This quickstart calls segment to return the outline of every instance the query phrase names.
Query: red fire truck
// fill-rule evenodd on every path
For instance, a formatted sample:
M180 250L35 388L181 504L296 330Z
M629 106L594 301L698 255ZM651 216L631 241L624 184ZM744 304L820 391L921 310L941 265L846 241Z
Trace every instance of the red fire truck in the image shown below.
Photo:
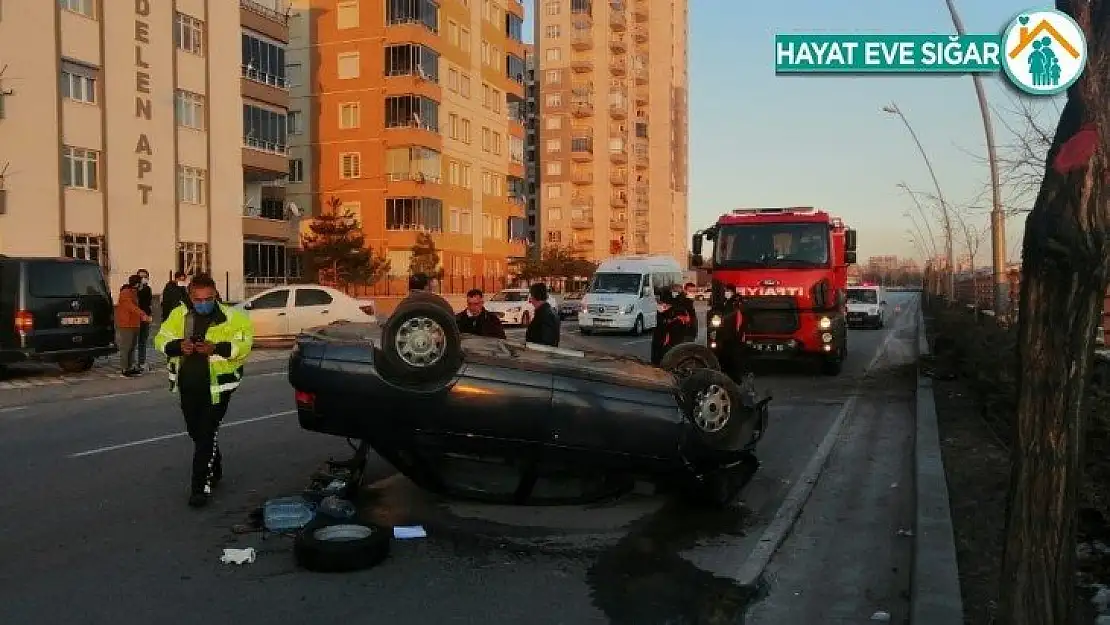
M847 355L846 294L848 267L856 262L856 232L846 227L841 219L814 208L792 207L735 210L720 217L715 225L694 234L692 242L692 263L696 266L706 266L712 277L707 342L724 363L735 362L735 358L818 359L827 375L839 375ZM728 318L725 299L726 287L734 287L741 300L742 327L733 332L722 331L722 325ZM712 258L708 265L702 255L703 242L707 240L713 242Z

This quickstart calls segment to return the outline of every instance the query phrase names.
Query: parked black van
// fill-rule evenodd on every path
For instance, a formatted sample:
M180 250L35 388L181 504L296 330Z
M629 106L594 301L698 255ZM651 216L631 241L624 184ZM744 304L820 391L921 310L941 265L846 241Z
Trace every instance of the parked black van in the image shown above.
M95 358L113 354L117 351L113 302L110 291L100 267L96 262L66 258L21 258L0 255L0 366L23 362L56 362L65 372L81 372L92 368Z

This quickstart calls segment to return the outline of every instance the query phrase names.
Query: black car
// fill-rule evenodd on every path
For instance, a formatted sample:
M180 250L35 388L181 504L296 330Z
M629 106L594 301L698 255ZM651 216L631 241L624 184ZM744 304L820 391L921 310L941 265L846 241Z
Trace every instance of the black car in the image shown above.
M0 255L0 366L24 362L54 362L67 372L85 371L93 366L95 358L117 352L113 301L100 266L96 262L63 258L21 258Z
M459 334L449 307L425 301L404 301L382 328L366 324L339 324L313 329L299 336L290 359L289 380L294 388L300 424L306 430L359 440L364 454L371 448L422 488L447 493L462 491L447 473L447 459L463 457L520 468L520 482L512 489L514 502L527 503L537 475L580 471L646 478L722 506L733 499L758 469L754 446L766 430L769 398L758 399L750 376L739 384L720 372L711 351L701 345L683 344L672 350L660 369L628 357L574 351Z

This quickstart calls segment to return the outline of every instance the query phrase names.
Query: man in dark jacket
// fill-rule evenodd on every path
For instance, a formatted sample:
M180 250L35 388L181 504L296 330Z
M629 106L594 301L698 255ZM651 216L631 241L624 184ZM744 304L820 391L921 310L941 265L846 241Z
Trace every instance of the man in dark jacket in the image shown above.
M651 349L651 364L658 367L667 352L676 345L690 340L689 329L692 325L696 326L689 312L680 305L680 296L676 296L668 290L663 290L657 294L658 310L657 322L652 334Z
M136 274L140 281L136 288L138 305L144 314L147 320L141 322L136 344L137 350L136 368L140 371L146 370L147 350L150 339L150 327L153 316L153 294L149 284L149 272L145 269L140 269Z
M480 336L505 339L506 335L501 322L497 316L484 308L484 294L480 289L474 288L467 293L467 302L466 309L456 315L456 321L460 332Z
M548 294L546 285L542 283L538 283L530 285L528 303L533 306L534 312L532 319L527 328L525 337L527 342L545 345L553 347L558 347L560 339L560 327L561 323L557 313L548 302Z
M188 280L185 273L179 271L175 275L173 280L167 282L162 292L161 299L161 321L167 319L173 310L183 303L188 304L189 300L188 293Z
M691 282L687 282L679 296L674 303L675 306L683 310L689 318L690 322L685 328L687 332L687 338L693 342L697 339L699 328L698 318L695 306L697 286Z

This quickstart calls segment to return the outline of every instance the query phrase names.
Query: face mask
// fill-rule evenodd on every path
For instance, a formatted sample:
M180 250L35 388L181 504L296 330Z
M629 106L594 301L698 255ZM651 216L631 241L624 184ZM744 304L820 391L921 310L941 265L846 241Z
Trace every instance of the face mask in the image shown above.
M178 281L176 284L181 287L186 287L187 285L187 281L183 281Z
M194 309L198 314L205 315L211 314L214 311L216 304L214 301L206 301L202 302L197 302L193 304Z
M732 299L735 294L735 292L731 291L726 291L725 290L724 295L726 299Z
M149 278L145 277L141 278L141 283L144 285L148 285L149 281Z

